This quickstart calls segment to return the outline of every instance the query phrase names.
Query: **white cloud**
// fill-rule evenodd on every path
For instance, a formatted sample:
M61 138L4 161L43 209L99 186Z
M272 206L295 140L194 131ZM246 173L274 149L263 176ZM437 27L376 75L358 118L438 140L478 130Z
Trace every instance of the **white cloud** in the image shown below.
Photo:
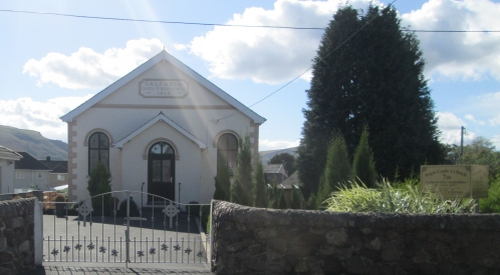
M496 33L418 33L421 47L427 62L426 73L427 77L442 76L454 79L476 80L483 79L487 73L500 80L500 34ZM429 0L418 10L402 15L402 26L408 26L412 29L419 30L457 30L466 31L489 30L497 30L495 26L500 25L500 3L496 3L490 0L471 0L455 1Z
M63 97L50 99L45 102L34 101L27 97L14 100L0 100L0 119L3 125L11 126L16 128L34 130L40 132L44 137L66 141L67 139L67 124L61 121L60 117L75 108L82 103L90 98L93 95L89 95L81 97Z
M129 72L162 50L163 44L157 39L147 39L131 40L127 42L125 48L113 48L106 50L103 54L98 53L91 49L83 47L69 56L64 55L60 53L50 53L39 60L31 59L24 65L23 72L37 78L38 85L42 85L48 83L53 83L63 88L75 89L90 88L103 88Z
M175 43L174 46L175 49L179 51L182 51L188 49L188 46L190 45Z
M262 82L274 84L290 80L302 73L312 65L311 61L315 55L324 31L318 30L294 30L259 28L216 27L204 36L196 37L190 43L190 52L200 57L208 63L210 72L216 77L228 79L251 79L256 82ZM313 27L326 27L339 6L345 4L345 0L314 1L279 0L274 3L274 9L268 11L261 8L248 8L241 14L236 14L225 24L242 25L261 25L284 26ZM355 8L366 9L371 1L367 0L354 0L348 2ZM312 76L310 71L301 77L307 80Z
M465 114L465 119L466 119L477 124L481 125L485 125L485 122L481 120L477 120L472 114L467 114L466 116Z
M459 118L454 114L450 112L438 112L435 114L439 117L438 123L438 127L441 132L441 135L440 139L442 143L449 144L460 144L461 138L461 127L467 125L463 120ZM464 135L464 144L467 144L473 141L477 136L474 132L466 132Z
M281 149L295 147L299 146L300 142L300 140L292 141L277 141L263 140L259 140L259 151L264 151Z

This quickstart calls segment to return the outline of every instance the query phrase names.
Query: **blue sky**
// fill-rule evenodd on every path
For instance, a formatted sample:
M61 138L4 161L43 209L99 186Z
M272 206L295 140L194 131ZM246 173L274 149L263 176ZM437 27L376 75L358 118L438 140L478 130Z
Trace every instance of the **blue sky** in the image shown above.
M0 35L2 42L0 56L0 124L39 131L44 137L67 141L66 125L59 118L110 84L165 48L173 55L247 106L253 105L307 70L311 65L323 33L317 30L290 30L169 24L93 19L6 11L8 10L136 19L248 25L271 25L305 27L326 27L338 7L347 1L297 1L293 0L263 1L204 0L194 1L113 1L10 1L0 0ZM479 136L492 140L500 149L500 33L417 33L427 64L425 73L439 120L442 142L459 144L461 126L467 127L466 143ZM397 0L394 4L402 19L402 25L421 30L500 31L500 0ZM310 72L306 72L302 77L251 108L268 120L260 128L260 150L282 149L298 145L304 120L302 112L307 100L305 90L309 88ZM350 0L355 8L366 9L370 0ZM393 1L372 1L376 4L384 5Z

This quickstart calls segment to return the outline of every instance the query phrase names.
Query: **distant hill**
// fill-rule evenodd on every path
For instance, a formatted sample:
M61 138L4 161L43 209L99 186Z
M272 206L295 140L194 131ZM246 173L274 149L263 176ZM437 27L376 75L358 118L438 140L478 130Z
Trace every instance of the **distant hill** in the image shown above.
M277 154L286 153L290 154L296 157L298 156L297 151L298 147L292 147L294 148L281 149L277 150L263 151L259 152L260 156L261 156L261 160L263 164L267 164L269 160Z
M52 160L67 160L67 143L59 140L51 140L44 137L38 132L31 130L20 129L13 127L0 125L0 145L15 151L22 151L28 153L37 159L44 159L48 156L50 156Z

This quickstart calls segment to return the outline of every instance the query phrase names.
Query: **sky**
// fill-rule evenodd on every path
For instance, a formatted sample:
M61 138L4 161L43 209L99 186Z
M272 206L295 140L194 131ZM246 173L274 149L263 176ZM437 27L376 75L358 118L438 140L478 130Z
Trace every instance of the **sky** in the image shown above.
M78 1L48 0L11 1L0 0L0 84L0 124L38 131L47 138L67 141L67 125L59 118L76 107L164 49L267 120L260 128L259 149L265 151L298 146L304 121L302 110L307 107L306 91L310 86L312 60L315 56L323 34L322 30L233 27L193 24L171 24L139 21L98 19L97 17L156 21L245 25L305 27L325 28L339 7L347 3L360 10L366 10L370 3L383 6L393 3L401 18L401 26L414 30L465 31L470 32L416 32L426 63L425 74L434 104L442 143L460 144L461 126L465 127L464 144L468 143L480 136L490 140L500 149L500 0L372 0L331 0L327 1L265 0L240 1L228 0L208 0L188 1L160 0L156 1L116 0L103 1L95 0Z

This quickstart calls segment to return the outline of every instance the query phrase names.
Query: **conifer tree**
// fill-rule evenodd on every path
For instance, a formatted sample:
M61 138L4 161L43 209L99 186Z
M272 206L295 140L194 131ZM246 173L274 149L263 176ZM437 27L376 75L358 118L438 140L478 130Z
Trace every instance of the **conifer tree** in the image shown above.
M254 176L254 206L257 207L263 208L267 207L267 186L265 181L262 163L260 159L256 163L255 167Z
M318 209L322 206L324 201L330 196L331 192L337 191L342 184L347 184L350 179L351 181L352 172L345 140L341 134L336 134L332 139L328 148L326 164L323 177L321 178L321 182L317 197L318 202L317 203Z
M239 204L249 206L253 206L254 201L253 198L252 164L252 160L250 139L247 134L242 142L240 142L237 157L237 161L235 171L234 182L231 188L231 201Z
M353 163L353 180L359 180L363 183L370 188L374 188L376 183L377 173L375 169L375 164L373 158L373 154L370 148L369 143L369 133L368 128L369 127L365 126L362 133L358 146L355 152Z
M111 176L105 165L98 163L96 167L92 171L90 177L88 181L88 188L89 194L92 198L92 205L93 209L97 212L101 211L103 206L109 206L111 201L111 194L104 195L104 199L98 195L106 193L111 192L111 187L110 180Z
M230 177L229 172L226 166L227 165L220 165L218 168L218 172L215 178L215 185L216 189L213 198L217 200L230 201L230 186L231 188Z
M439 164L444 156L444 149L438 140L437 119L433 110L433 103L423 74L424 62L417 39L413 33L402 31L396 10L389 6L385 8L370 6L365 14L361 14L350 5L339 9L325 31L313 65L313 75L310 88L307 92L308 100L304 115L303 137L298 150L299 156L297 161L300 179L305 197L317 192L319 180L326 163L326 145L331 138L333 130L337 130L345 137L349 155L353 155L365 124L370 126L371 137L369 143L373 151L377 172L384 177L392 177L398 166L401 177L406 178L423 164Z

